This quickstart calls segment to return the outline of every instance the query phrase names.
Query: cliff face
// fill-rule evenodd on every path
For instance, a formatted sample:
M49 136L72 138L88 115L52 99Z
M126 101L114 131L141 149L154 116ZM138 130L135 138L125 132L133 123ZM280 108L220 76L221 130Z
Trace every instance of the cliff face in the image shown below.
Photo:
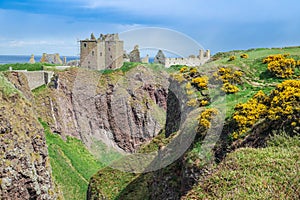
M54 185L51 178L51 168L49 163L48 152L43 131L43 129L39 123L33 111L32 106L23 96L23 94L19 93L11 84L6 81L4 77L0 74L0 80L1 84L0 91L0 158L0 195L1 199L54 199L58 198L54 194ZM23 84L21 76L15 75L12 74L10 78L19 86Z
M81 69L75 69L63 72L58 72L56 77L52 83L52 88L47 90L42 94L37 95L36 100L37 108L39 115L49 123L52 130L61 134L63 138L67 135L74 136L83 141L86 145L90 147L98 140L121 151L133 152L143 143L148 141L156 135L162 129L165 122L167 90L168 86L167 74L161 73L142 66L139 66L124 73L120 71L109 74L103 75L97 72L93 72Z

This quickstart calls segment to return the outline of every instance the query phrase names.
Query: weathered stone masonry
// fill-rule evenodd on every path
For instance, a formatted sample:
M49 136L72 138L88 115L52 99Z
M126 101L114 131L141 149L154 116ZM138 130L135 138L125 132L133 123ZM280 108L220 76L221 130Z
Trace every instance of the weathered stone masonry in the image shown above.
M110 69L120 68L123 64L123 59L124 49L123 51L124 42L120 40L118 34L109 34L105 35L101 34L97 40L93 34L91 34L91 39L81 40L80 43L80 66L84 68L93 69L95 70Z

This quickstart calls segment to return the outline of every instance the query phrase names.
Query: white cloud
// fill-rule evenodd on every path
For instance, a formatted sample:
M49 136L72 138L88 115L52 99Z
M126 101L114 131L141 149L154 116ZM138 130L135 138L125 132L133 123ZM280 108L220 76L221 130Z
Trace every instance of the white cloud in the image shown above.
M295 15L300 16L297 8L299 4L299 0L276 0L278 1L270 0L251 0L253 1L246 0L231 0L227 1L211 0L210 1L204 0L166 0L162 1L154 0L62 0L86 9L90 9L94 10L99 9L111 9L121 13L125 13L130 16L140 16L144 18L150 17L159 18L163 21L172 19L177 20L189 20L195 22L203 20L234 21L242 21L246 22L288 19L294 19Z

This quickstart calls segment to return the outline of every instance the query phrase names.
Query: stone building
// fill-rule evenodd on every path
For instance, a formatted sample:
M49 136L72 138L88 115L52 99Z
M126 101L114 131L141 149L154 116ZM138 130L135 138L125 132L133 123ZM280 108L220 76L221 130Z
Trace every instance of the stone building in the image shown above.
M159 50L157 54L154 59L154 63L156 63L160 64L165 65L166 57L164 54L162 50Z
M61 59L59 54L58 53L52 54L43 53L43 54L40 60L41 63L46 63L55 64L62 65L63 63L63 61Z
M36 62L34 56L34 54L32 54L29 61L30 64L35 64Z
M173 65L185 65L193 67L198 66L200 66L207 62L210 58L211 57L210 52L210 50L206 50L206 52L205 53L203 49L199 50L199 55L197 56L192 55L187 58L165 58L165 62L164 64L166 68L168 68Z
M109 34L105 35L101 34L97 40L93 34L91 34L91 39L81 40L80 43L80 66L85 68L97 70L107 69L111 69L120 68L123 64L124 42L120 40L118 34Z

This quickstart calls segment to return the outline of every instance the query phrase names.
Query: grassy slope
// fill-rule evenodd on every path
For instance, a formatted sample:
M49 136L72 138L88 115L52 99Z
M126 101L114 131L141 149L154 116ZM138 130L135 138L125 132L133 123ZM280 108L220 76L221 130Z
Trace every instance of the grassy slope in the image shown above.
M12 67L13 70L23 70L34 71L43 70L43 66L54 66L56 65L45 63L37 63L33 64L25 63L17 63L15 64L6 64L0 65L0 71L6 71L10 69L8 68Z
M122 198L118 196L123 192L130 190L130 194L127 194L126 198L131 199L129 198L142 199L146 199L147 193L148 191L146 186L148 181L152 178L151 174L140 174L128 173L113 169L109 167L105 167L107 168L102 169L96 174L93 177L93 182L94 188L97 192L102 194L109 199L117 199ZM170 139L171 139L177 135L173 134L170 138L165 138L164 131L163 131L153 139L153 140L146 144L141 146L141 148L137 151L140 153L148 153L152 152L157 151L160 145L165 145L169 143ZM135 181L131 190L127 188L133 181Z
M74 138L68 137L66 141L62 140L61 137L50 132L49 127L45 123L41 122L44 127L46 136L46 140L48 147L52 169L52 173L56 182L62 190L64 198L67 200L76 200L76 199L80 200L85 199L89 180L92 175L96 173L99 169L103 167L101 163L95 159L80 140Z
M244 84L241 86L239 86L240 92L234 94L230 94L226 96L226 106L227 110L226 117L230 117L236 104L245 102L251 97L258 91L261 90L268 94L274 89L276 84L281 83L284 79L273 78L268 74L267 69L267 64L263 64L262 60L269 55L278 54L283 54L288 53L296 60L300 60L300 47L288 47L286 48L274 48L270 49L266 48L238 51L227 52L219 56L215 56L219 58L213 62L207 63L204 67L208 68L211 66L227 66L241 69L244 73ZM249 55L249 59L243 59L239 56L244 53ZM231 55L235 55L236 59L233 61L227 61ZM295 77L300 75L299 69L296 69Z
M291 138L283 136L276 136L275 139L271 140L269 147L261 149L246 148L240 149L228 155L225 160L218 167L216 172L198 185L194 187L184 199L192 200L193 199L257 199L298 199L300 195L300 138L298 137Z
M201 184L189 193L187 199L200 199L204 198L220 199L223 195L228 194L225 199L235 198L246 199L272 197L273 190L282 196L288 193L290 198L295 197L291 192L297 189L299 194L299 178L295 179L299 175L299 171L295 170L299 168L299 146L295 146L290 149L283 147L274 146L264 149L242 149L230 154L225 162L220 165L218 172L205 182L213 193L205 193L208 188L201 188ZM267 76L266 72L267 66L262 63L262 59L270 54L289 53L296 59L300 59L300 47L295 48L277 49L259 49L244 51L238 51L226 53L224 57L203 66L207 68L211 66L226 66L237 67L243 70L247 79L244 84L240 88L240 92L226 96L226 101L224 105L227 109L226 117L230 117L236 104L245 102L254 95L257 91L262 90L268 94L274 88L275 84L282 82L282 80ZM141 175L129 174L106 168L98 172L94 177L97 189L109 199L118 199L118 195L122 190L128 186L132 187L131 191L139 191L147 200L147 190L142 187L145 183L139 182L135 183L135 180L140 180ZM141 151L152 151L158 146L155 144L165 140L159 136L152 141L156 141L142 147ZM281 187L283 182L293 184L293 188L288 188L284 193ZM247 53L250 57L247 59L238 58L241 53ZM228 58L235 54L237 57L236 61L228 62ZM227 192L234 188L242 188L234 193ZM116 177L107 184L106 179L110 177ZM147 182L150 176L147 175L142 179ZM270 191L264 188L266 184L269 185ZM213 196L217 189L219 191L218 196ZM239 167L236 171L232 171L235 167ZM241 181L235 177L242 177ZM292 141L298 141L295 137ZM217 178L222 177L222 181ZM229 196L233 194L237 196ZM138 197L135 199L143 199ZM299 70L296 74L299 75Z

